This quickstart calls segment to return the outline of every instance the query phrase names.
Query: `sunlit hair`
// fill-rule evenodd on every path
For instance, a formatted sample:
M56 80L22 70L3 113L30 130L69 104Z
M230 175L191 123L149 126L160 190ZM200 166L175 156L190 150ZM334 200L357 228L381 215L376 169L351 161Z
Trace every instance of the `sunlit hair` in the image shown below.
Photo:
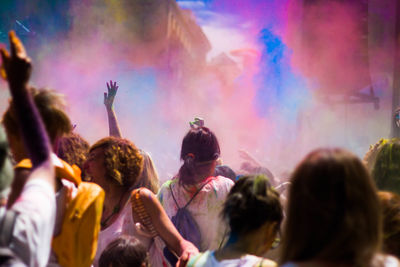
M373 165L375 164L376 158L377 155L380 150L384 144L385 144L390 140L388 139L381 138L378 142L372 145L370 145L369 149L364 156L363 161L363 162L369 171L372 172Z
M400 139L395 138L388 140L382 140L376 150L374 151L373 156L370 156L370 164L371 168L372 176L379 190L390 191L395 193L400 194Z
M48 89L37 89L32 87L29 91L32 95L35 104L40 114L45 126L50 139L53 145L57 138L71 131L71 123L68 116L64 110L65 105L63 101L62 95L59 94L52 90ZM11 100L9 106L5 112L3 116L3 124L6 129L7 133L18 137L20 136L19 127L13 106L13 100Z
M184 161L179 171L179 182L182 184L192 184L196 183L196 178L203 176L209 169L211 162L219 158L220 154L220 149L218 141L214 133L206 127L198 127L190 130L185 136L182 142L180 158Z
M400 258L400 195L390 192L379 192L378 194L381 202L383 215L383 250L385 253L393 255Z
M73 132L69 134L64 136L60 139L59 144L57 155L62 159L71 165L75 164L83 171L83 165L87 158L89 150L89 143L82 137L78 134Z
M150 155L146 152L142 150L140 150L140 152L143 158L143 168L141 173L135 185L133 186L136 188L144 187L149 189L150 190L155 194L157 194L159 189L159 177L153 161Z
M124 267L135 267L148 266L149 259L148 258L148 253L146 248L136 237L123 235L117 239L108 244L106 248L102 253L99 260L99 267L109 267L113 266Z
M382 233L381 228L382 224L379 201L374 183L368 172L360 160L354 154L342 149L319 149L312 152L298 165L291 178L291 185L289 195L287 219L284 231L281 262L299 262L311 260L318 260L338 264L349 264L353 266L368 266L373 256L380 248Z
M89 153L98 148L104 148L104 157L106 173L107 178L111 179L115 183L128 189L132 187L137 180L141 172L143 163L143 158L139 151L133 143L126 139L114 137L109 136L98 141L90 148Z
M237 181L230 191L227 197L221 214L228 223L233 234L241 235L246 234L258 229L266 223L277 223L276 232L279 230L283 217L283 213L278 192L273 189L265 175L254 175L252 176L243 176Z

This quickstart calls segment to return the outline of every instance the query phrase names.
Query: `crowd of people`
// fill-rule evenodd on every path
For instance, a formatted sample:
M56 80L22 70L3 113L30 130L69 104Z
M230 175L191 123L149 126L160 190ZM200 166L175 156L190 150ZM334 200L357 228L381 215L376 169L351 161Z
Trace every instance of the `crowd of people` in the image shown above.
M10 31L10 52L1 48L2 67L0 72L7 82L11 97L9 106L3 116L0 134L0 266L98 266L102 267L149 266L159 267L180 266L261 266L317 266L400 266L400 139L382 140L370 148L363 161L347 150L336 148L320 148L309 153L298 165L290 176L290 180L281 184L268 169L260 165L247 152L241 152L246 161L238 173L220 162L221 151L216 135L197 117L183 139L180 156L182 165L175 176L160 186L156 168L149 153L136 147L134 143L122 137L113 103L118 89L117 82L108 81L104 101L107 112L110 136L102 138L90 146L80 135L74 132L60 96L51 90L34 88L29 85L32 64L16 34Z

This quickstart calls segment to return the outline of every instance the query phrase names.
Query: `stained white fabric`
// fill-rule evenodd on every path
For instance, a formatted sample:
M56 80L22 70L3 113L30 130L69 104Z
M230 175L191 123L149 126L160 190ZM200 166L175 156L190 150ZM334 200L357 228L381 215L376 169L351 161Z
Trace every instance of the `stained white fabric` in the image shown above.
M248 254L236 259L230 259L219 261L215 258L214 251L207 251L207 252L191 257L187 267L235 267L239 266L244 267L267 267L265 266L271 267L278 266L273 261Z
M46 266L49 258L51 243L55 221L56 204L54 190L48 182L34 178L26 183L19 198L11 209L17 211L19 214L16 220L10 247L13 251L26 265L36 267Z
M178 179L170 180L163 184L158 194L158 197L169 218L171 218L176 214L178 209L171 195L171 188L180 207L184 206L204 183L207 183L200 191L191 203L187 208L197 223L200 229L202 239L200 248L198 249L201 251L218 249L227 233L227 225L221 218L220 213L227 195L233 185L232 180L221 176L210 177L199 184L189 187L185 187L179 184Z

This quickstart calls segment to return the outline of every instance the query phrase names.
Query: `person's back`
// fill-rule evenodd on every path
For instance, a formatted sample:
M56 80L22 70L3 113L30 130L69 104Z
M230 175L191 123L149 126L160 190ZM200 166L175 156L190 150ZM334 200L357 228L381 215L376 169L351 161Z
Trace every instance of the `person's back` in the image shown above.
M225 224L220 220L218 215L221 211L223 202L233 184L230 179L220 176L214 177L215 168L220 155L220 149L218 141L214 133L206 127L202 126L196 127L192 126L192 128L185 136L182 142L180 157L183 163L177 176L163 185L160 190L158 196L163 207L183 237L198 246L199 250L203 251L207 249L215 249L219 247L223 241L224 235L226 228Z
M275 242L283 217L283 212L278 193L271 186L268 179L264 175L242 176L232 188L224 202L223 209L220 215L229 224L229 238L224 246L214 251L207 251L191 257L188 264L189 267L204 267L219 266L221 267L242 266L254 267L259 266L277 266L276 262L263 257Z
M200 230L201 238L201 244L199 248L200 251L204 251L208 249L216 249L220 247L227 232L226 224L222 221L219 215L226 197L234 183L230 179L220 176L215 177L211 176L200 183L187 187L180 184L178 179L174 179L164 183L159 192L158 197L168 216L171 218L177 213L179 207L184 207L192 198L196 192L200 189L197 195L186 208L194 218ZM176 200L175 203L174 196Z

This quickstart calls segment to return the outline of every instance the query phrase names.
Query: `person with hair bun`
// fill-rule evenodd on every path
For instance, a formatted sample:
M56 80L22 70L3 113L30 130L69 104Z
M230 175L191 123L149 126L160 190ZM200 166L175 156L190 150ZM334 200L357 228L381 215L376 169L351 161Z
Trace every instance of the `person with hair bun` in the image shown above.
M196 255L189 260L188 266L204 267L209 266L277 266L275 262L262 257L271 247L280 228L283 217L283 212L279 197L279 193L272 188L268 179L263 175L243 176L234 185L226 199L221 215L228 223L230 227L230 234L227 244L222 248L215 251L209 251Z
M227 229L226 224L220 219L219 215L226 197L234 183L230 179L220 176L214 176L215 168L220 155L220 147L216 136L211 130L203 126L198 126L191 129L185 136L182 142L180 157L183 162L178 174L172 179L163 184L159 192L158 197L168 216L173 219L177 214L178 210L186 206L185 210L189 212L196 225L196 229L190 232L198 232L200 237L196 242L186 235L177 227L184 238L194 243L202 251L209 249L217 249L222 245Z

